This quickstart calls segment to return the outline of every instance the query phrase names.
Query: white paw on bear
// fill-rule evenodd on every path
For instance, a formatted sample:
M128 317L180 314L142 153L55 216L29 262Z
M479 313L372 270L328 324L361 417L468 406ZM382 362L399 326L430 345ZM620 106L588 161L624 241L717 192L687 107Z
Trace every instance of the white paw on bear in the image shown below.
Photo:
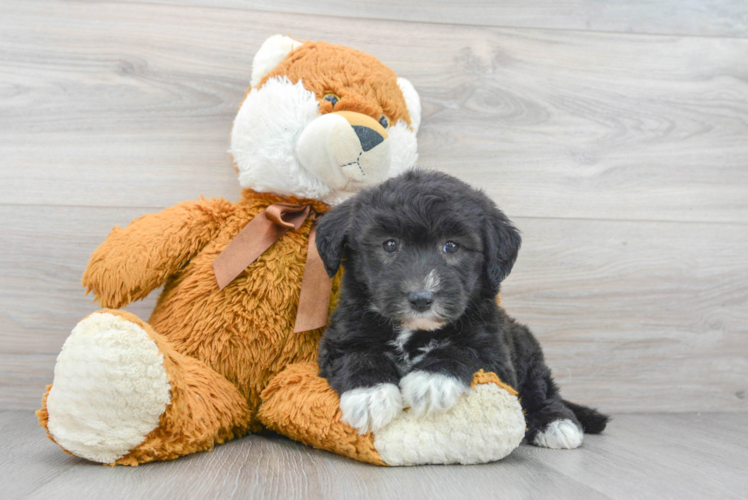
M580 428L569 419L561 419L551 422L543 431L538 433L535 437L533 443L538 446L556 449L573 449L578 447L583 443L584 433Z
M405 406L411 408L411 412L417 416L421 416L445 412L452 408L463 394L468 391L469 387L457 379L451 376L418 370L411 372L401 379L400 386Z
M342 412L342 420L357 430L360 434L364 434L368 431L377 432L392 421L403 409L402 397L399 389L395 384L384 383L371 387L354 389L343 393L340 399L340 408Z

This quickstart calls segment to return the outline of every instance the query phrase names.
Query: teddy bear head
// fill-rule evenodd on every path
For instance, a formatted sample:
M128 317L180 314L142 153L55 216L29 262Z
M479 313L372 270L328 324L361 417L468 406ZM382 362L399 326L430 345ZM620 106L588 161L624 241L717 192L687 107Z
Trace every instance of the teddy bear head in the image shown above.
M410 82L396 74L374 57L347 47L320 42L300 42L284 36L276 35L266 40L254 58L250 87L236 117L232 131L231 150L242 187L262 192L272 192L287 196L318 199L335 205L360 189L397 175L415 164L417 157L416 135L420 122L420 98Z

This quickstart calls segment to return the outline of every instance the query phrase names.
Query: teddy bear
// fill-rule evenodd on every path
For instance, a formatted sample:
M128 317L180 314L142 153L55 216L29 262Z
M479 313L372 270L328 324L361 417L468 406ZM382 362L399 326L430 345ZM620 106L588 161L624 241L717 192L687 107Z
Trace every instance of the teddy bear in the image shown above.
M427 423L404 414L380 433L361 435L341 421L338 397L319 375L315 360L325 321L334 304L340 277L321 276L314 243L314 221L330 207L361 189L398 174L416 163L420 100L413 86L371 55L346 47L322 42L302 42L278 35L268 38L254 57L249 87L233 124L230 149L243 191L239 202L208 198L184 202L158 213L145 215L112 232L91 256L81 282L103 308L80 321L64 344L37 417L51 439L68 453L102 464L136 465L212 449L215 445L267 428L311 445L381 465L483 461L500 458L518 445L525 426L514 391L492 374L476 373L476 388L452 412ZM121 308L162 286L163 290L147 322ZM491 435L498 444L485 446L465 459L465 450L451 450L469 434L482 441ZM507 425L495 426L497 416Z

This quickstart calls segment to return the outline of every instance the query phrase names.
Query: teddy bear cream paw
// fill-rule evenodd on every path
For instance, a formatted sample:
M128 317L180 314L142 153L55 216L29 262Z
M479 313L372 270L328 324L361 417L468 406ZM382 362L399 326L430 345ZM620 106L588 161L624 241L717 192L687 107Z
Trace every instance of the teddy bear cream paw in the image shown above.
M141 443L152 430L159 426L160 417L170 402L170 383L163 361L163 357L154 341L142 327L120 316L106 312L92 314L77 324L66 341L58 357L52 387L46 399L48 417L47 430L60 446L75 455L100 463L113 463Z
M415 411L403 411L389 424L374 435L374 447L384 463L393 466L425 464L449 464L453 463L470 464L490 462L504 458L520 444L525 434L525 421L521 406L514 391L494 383L480 381L470 389L453 387L449 390L440 390L444 398L438 399L441 408L460 390L457 400L450 409L419 416ZM403 392L404 399L412 398L407 391L404 387Z

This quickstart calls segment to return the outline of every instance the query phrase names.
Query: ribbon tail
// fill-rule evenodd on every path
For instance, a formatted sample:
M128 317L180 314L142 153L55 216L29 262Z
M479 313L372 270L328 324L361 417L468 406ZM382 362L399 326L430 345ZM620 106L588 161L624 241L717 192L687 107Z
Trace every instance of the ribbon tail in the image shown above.
M295 325L293 333L298 333L317 329L326 325L327 323L333 279L329 277L316 247L316 229L313 225L309 235L308 252L303 276L300 296Z
M262 212L256 216L245 226L213 261L214 273L219 289L223 290L227 286L250 265L255 261L290 229L298 230L310 214L312 206L294 205L283 203L278 203L269 206Z

